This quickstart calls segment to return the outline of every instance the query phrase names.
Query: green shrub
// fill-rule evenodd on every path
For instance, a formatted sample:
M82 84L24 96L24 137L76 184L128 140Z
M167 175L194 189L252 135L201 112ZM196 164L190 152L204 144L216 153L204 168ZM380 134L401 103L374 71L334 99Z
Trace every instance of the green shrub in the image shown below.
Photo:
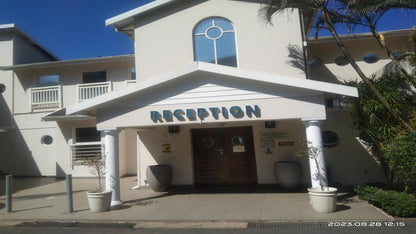
M410 191L410 183L416 179L416 131L414 132L410 132L404 135L398 135L391 141L382 149L382 156L390 170L394 172L397 180L404 182L406 187L406 191Z
M380 208L390 214L397 217L416 217L416 199L414 195L403 192L391 191L384 191L378 187L370 186L356 186L354 189L360 199L365 200L374 205Z
M372 199L375 193L376 193L382 190L383 189L373 186L356 186L354 189L354 190L357 194L358 198L368 201Z
M388 191L386 192L379 192L375 193L372 202L378 207L379 207L388 213L394 216L401 217L412 217L416 216L416 198L411 194L406 193L402 192L401 193L394 191Z

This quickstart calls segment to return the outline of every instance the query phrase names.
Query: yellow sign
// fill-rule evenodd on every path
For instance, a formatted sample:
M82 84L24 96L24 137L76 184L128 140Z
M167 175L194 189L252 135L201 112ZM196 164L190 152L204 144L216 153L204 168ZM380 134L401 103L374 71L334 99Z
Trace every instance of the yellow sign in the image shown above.
M171 151L171 145L169 144L163 144L162 147L162 152L165 153L170 153Z

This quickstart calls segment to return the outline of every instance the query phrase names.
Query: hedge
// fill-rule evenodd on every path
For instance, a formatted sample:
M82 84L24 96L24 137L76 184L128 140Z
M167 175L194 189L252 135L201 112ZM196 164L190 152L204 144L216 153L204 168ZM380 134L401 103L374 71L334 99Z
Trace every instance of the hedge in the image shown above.
M377 207L378 207L390 214L397 217L416 217L416 199L414 195L403 192L391 191L385 191L380 188L372 186L356 186L354 190L357 194L360 199L365 200Z

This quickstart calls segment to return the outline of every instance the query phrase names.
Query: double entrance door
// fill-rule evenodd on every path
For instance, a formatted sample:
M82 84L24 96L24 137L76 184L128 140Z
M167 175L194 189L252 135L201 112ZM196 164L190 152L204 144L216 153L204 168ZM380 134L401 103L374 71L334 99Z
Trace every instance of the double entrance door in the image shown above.
M195 180L196 185L209 186L230 186L253 185L257 184L257 176L254 149L252 127L233 127L231 128L193 129L192 131Z

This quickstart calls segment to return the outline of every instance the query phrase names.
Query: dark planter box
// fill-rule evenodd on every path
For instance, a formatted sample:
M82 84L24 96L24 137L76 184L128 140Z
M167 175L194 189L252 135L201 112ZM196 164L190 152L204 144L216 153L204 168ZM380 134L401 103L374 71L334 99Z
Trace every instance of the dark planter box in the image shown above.
M147 181L151 189L156 192L163 192L168 191L171 185L172 177L172 169L171 165L161 164L163 165L156 165L148 166L146 172Z

